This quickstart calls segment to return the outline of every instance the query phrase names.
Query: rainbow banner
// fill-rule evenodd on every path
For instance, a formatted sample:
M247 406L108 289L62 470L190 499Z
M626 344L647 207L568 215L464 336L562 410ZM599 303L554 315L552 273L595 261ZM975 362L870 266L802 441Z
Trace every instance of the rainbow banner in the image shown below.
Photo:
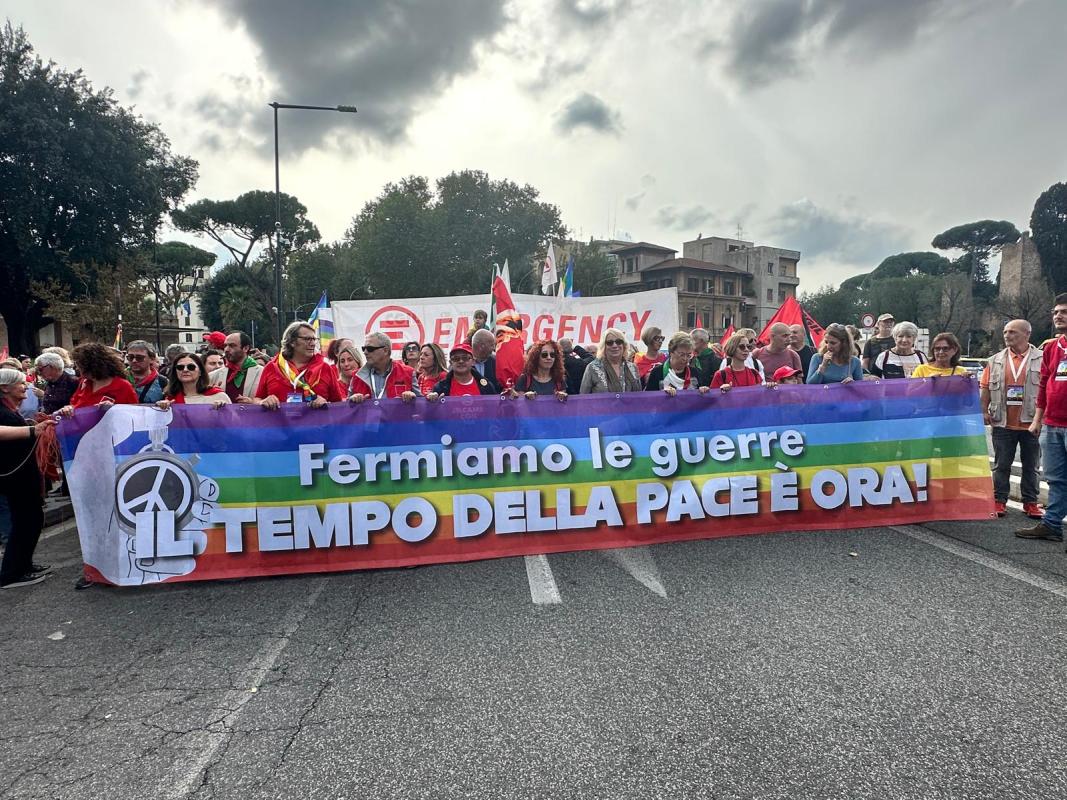
M284 404L273 412L254 406L176 406L165 412L143 405L81 410L59 428L88 577L95 581L131 585L170 580L193 580L392 567L785 531L867 527L941 519L984 519L995 515L985 436L974 379L959 377L814 386L756 387L670 398L658 393L504 400L493 397L448 398L443 402L389 400L317 410Z

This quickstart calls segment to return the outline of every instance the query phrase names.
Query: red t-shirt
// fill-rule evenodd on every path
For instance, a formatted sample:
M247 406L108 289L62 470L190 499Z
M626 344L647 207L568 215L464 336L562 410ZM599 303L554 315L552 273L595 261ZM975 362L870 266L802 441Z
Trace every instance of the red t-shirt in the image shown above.
M729 367L724 370L721 369L716 371L712 379L711 384L711 388L718 388L727 383L734 387L756 386L761 385L761 381L759 373L755 370L749 367L745 367L740 371L736 371Z
M432 392L435 385L446 377L447 372L442 372L435 376L418 376L418 384L423 397Z
M302 370L294 370L311 388L319 397L331 402L338 402L345 399L336 367L325 361L321 354L315 354ZM298 384L295 388L291 381L283 374L277 363L276 359L272 359L263 369L255 398L262 399L272 395L282 402L286 402L290 393L299 393L307 397L307 392ZM290 361L289 367L294 368Z
M469 384L464 385L453 379L449 396L455 397L460 396L480 396L481 393L478 384L477 379L472 379Z
M95 393L92 389L93 381L89 378L82 378L77 389L71 399L70 405L75 408L93 407L105 400L110 400L116 404L138 404L138 397L133 387L125 377L115 377Z

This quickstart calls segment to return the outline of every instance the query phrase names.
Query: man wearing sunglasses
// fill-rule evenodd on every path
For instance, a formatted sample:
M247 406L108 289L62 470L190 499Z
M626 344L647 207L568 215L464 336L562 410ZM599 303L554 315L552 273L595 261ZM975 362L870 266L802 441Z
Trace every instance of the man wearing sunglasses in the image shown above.
M413 369L402 361L392 359L392 341L384 333L376 332L367 336L362 349L367 362L353 376L348 390L350 402L360 403L368 399L398 398L409 403L421 394Z
M128 345L126 357L130 382L133 384L139 404L154 404L163 398L166 381L159 373L157 369L157 356L153 347L147 342L143 340L136 340Z

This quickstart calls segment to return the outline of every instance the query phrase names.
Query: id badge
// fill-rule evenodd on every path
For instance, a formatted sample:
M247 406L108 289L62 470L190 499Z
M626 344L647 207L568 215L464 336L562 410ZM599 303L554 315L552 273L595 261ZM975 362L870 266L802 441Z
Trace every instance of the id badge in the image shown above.
M304 402L304 398L302 392L292 392L287 395L286 402L299 404Z
M1007 405L1018 406L1023 404L1024 394L1024 387L1020 385L1007 385L1006 400Z
M1067 380L1067 359L1059 361L1056 371L1055 380L1059 381L1063 381Z

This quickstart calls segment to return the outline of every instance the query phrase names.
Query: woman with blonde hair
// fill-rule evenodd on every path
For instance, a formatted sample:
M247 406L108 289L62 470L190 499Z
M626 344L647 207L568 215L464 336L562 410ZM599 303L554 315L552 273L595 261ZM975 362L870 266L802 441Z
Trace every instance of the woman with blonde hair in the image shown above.
M722 366L715 374L712 379L711 388L718 388L724 393L735 387L760 386L763 382L762 375L758 370L747 364L754 340L749 338L743 331L739 331L730 336L724 346L725 355Z
M852 336L844 325L834 322L826 328L819 352L812 357L805 383L814 384L847 383L863 380L861 360L854 352Z
M638 370L639 376L643 382L647 382L647 377L652 368L662 364L666 361L667 356L660 351L665 337L660 327L651 326L645 328L642 333L641 338L646 348L645 353L638 353L634 356L633 360Z
M697 389L703 394L710 390L708 386L699 386L699 377L692 369L690 363L693 357L694 343L689 333L677 332L670 339L667 346L668 354L667 361L649 371L645 387L646 391L654 391L662 389L669 396L675 396L677 392L689 389Z
M624 334L616 328L608 328L603 333L597 349L598 357L589 362L583 377L580 390L580 394L642 391L642 385L636 365L625 359L627 342Z
M362 354L350 339L345 339L335 351L334 357L341 383L347 395L347 388L356 372L364 365L365 361Z

